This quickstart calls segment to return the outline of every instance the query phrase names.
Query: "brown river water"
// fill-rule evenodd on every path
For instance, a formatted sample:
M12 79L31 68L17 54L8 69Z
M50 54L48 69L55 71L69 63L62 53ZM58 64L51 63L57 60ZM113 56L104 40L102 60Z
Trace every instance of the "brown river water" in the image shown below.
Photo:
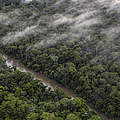
M1 57L2 55L2 58L6 61L6 65L9 67L17 66L16 67L16 69L20 70L22 72L27 72L31 73L34 79L41 80L43 84L49 88L50 86L51 90L54 90L56 88L61 88L65 94L73 98L77 96L73 91L67 88L66 88L60 84L55 81L50 79L46 77L42 74L41 73L37 73L29 69L21 63L20 62L20 61L10 57L11 56L3 55L4 54L0 55ZM104 120L108 120L107 117L106 117L103 115L97 112L97 116L98 115ZM88 107L91 109L92 109L89 105Z

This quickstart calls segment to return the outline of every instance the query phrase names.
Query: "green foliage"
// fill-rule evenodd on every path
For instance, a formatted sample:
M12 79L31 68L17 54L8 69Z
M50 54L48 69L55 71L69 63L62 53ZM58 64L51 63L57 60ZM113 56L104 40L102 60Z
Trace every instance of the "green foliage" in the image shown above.
M99 117L95 115L93 116L89 119L87 120L101 120L100 117Z
M83 120L74 114L70 114L68 115L66 120Z
M55 117L54 113L43 112L42 116L41 114L41 119L44 120L63 120L63 119L59 117Z
M77 94L85 99L97 109L98 109L102 112L108 116L113 118L115 117L116 119L119 118L119 108L114 104L113 104L115 100L118 104L119 102L119 98L120 96L115 97L111 97L111 95L115 94L114 90L114 88L116 92L119 92L119 83L120 77L119 70L119 66L118 66L114 64L110 66L109 64L107 65L94 62L91 63L91 61L90 56L87 55L80 52L79 56L82 56L78 58L77 59L76 54L80 45L74 49L75 44L74 46L57 45L57 47L53 46L52 48L43 49L37 50L39 51L31 50L24 52L24 48L22 47L21 53L18 47L13 44L11 45L6 46L5 52L8 54L14 55L14 57L16 57L22 60L23 64L27 65L30 69L34 69L33 70L38 72L42 72L47 76L52 79L53 79L67 87L73 89ZM57 95L56 100L57 100L62 97L58 96ZM13 45L17 47L17 48L13 49ZM109 106L110 105L114 108L110 108ZM22 45L22 42L18 44ZM53 56L54 54L55 58L54 60ZM109 101L108 103L106 102Z
M0 107L0 113L1 117L0 115L1 119L5 120L3 119L5 119L9 116L10 119L15 120L20 120L25 118L29 108L29 105L25 103L25 102L14 96L14 94L10 94L12 93L8 94L8 95L4 97L4 99L1 104Z
M38 120L39 116L39 114L37 113L32 112L28 114L27 119L28 120Z
M0 8L1 12L8 12L8 14L16 9L19 9L21 13L14 14L16 17L15 22L12 26L4 24L0 24L0 36L1 38L9 32L15 32L21 25L23 30L27 25L35 25L37 20L39 21L37 24L39 29L37 30L45 29L43 33L37 31L33 34L26 36L22 38L17 38L17 42L9 43L5 45L0 44L0 47L3 52L14 57L15 58L21 60L22 63L32 70L39 73L40 72L49 78L53 79L60 83L64 86L71 89L81 97L83 98L96 109L109 117L111 119L116 120L120 119L120 66L116 64L115 59L118 59L119 64L119 55L113 59L110 53L115 48L113 54L118 53L119 49L119 45L116 47L115 43L119 44L119 38L111 43L107 44L104 42L107 42L106 37L101 33L100 25L97 30L95 26L91 27L91 29L95 29L95 33L92 34L90 40L84 43L84 38L80 38L78 41L73 39L74 42L68 42L70 38L64 39L60 43L47 47L34 48L33 46L43 40L43 43L53 35L50 33L56 33L56 35L68 34L67 31L69 31L69 25L64 24L53 27L49 27L49 17L54 14L63 14L66 10L66 6L69 6L69 1L65 0L61 7L53 7L53 4L58 0L48 0L41 3L36 0L34 0L28 4L21 4L21 0L0 0ZM22 73L17 70L12 71L5 66L3 61L0 58L0 102L2 105L4 111L7 103L11 103L10 97L17 101L22 102L27 105L29 109L25 115L25 119L47 119L51 117L50 119L86 119L93 120L91 119L99 120L96 115L90 116L84 113L88 112L87 108L82 100L77 98L73 100L64 99L66 98L62 91L58 89L54 91L47 90L45 86L44 87L40 81L33 81L33 79L30 75L26 73ZM103 23L107 26L103 26L102 30L110 25L117 25L119 22L119 18L116 12L114 11L106 14L105 23ZM7 120L12 119L18 119L16 118L11 118L8 111L7 115L4 113L5 118L2 118ZM14 101L13 106L9 106L11 110L14 109ZM9 97L12 93L13 96ZM8 96L10 102L8 102ZM22 114L21 112L20 116L21 118ZM25 24L27 20L27 24L23 25ZM107 47L107 49L103 48ZM105 58L101 57L105 56Z
M16 7L20 6L21 2L21 0L0 0L0 10L3 10L1 11L6 12L14 8L18 8Z
M0 58L0 65L3 66L2 71L0 71L0 120L60 120L69 119L72 114L72 120L76 119L74 118L75 114L79 120L85 119L86 120L97 114L94 114L90 115L89 110L84 100L80 98L76 98L72 99L68 98L60 88L56 89L52 92L51 89L46 89L46 85L45 87L39 80L33 80L33 79L29 73L24 73L12 68L10 69L7 68L4 61Z

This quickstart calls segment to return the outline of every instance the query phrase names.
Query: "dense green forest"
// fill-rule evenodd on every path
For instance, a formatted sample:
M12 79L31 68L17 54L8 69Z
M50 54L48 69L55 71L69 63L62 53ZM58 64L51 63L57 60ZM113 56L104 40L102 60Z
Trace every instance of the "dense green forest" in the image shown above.
M120 87L120 68L118 65L114 64L111 62L107 64L98 64L100 63L89 62L92 56L89 54L82 53L80 49L79 44L70 46L60 45L59 45L52 47L39 50L30 50L26 52L24 50L27 43L28 45L28 40L27 42L17 43L11 44L7 46L4 47L4 51L6 54L13 55L16 59L20 59L22 63L28 67L29 68L37 72L41 72L48 77L55 80L60 83L66 87L71 89L81 97L87 100L88 103L92 105L98 110L107 115L108 117L113 118L116 120L120 117Z
M73 38L61 38L61 40L54 44L49 44L47 39L58 39L51 36L55 33L59 36L60 35L66 34L70 35L69 31L70 29L69 25L64 24L53 27L48 27L49 17L56 13L56 12L60 14L66 12L65 6L70 3L66 1L64 5L60 8L48 7L58 0L49 2L43 4L36 1L26 4L17 3L17 1L11 5L7 4L0 7L2 14L7 13L10 18L16 16L14 24L4 24L0 23L0 37L2 38L0 47L1 51L15 58L20 60L24 65L38 73L42 73L49 78L55 80L60 83L64 86L73 90L80 98L76 98L72 100L64 97L63 93L56 93L56 91L47 90L39 81L33 81L31 77L25 73L22 73L16 70L14 71L4 69L1 73L1 87L2 91L1 95L3 99L0 105L2 105L4 120L6 116L11 119L16 119L9 116L10 112L4 113L7 103L4 101L11 102L11 98L17 100L20 102L19 108L21 113L17 113L13 106L10 109L15 112L14 114L21 117L17 118L22 120L24 115L26 120L32 117L35 119L41 119L50 120L47 118L43 118L49 116L51 120L65 120L81 120L95 120L99 119L98 117L90 114L88 109L84 102L81 98L85 99L87 103L94 107L98 111L106 115L111 120L120 120L120 77L119 54L119 46L112 45L112 41L109 46L106 45L109 40L98 30L106 27L104 26L92 26L91 29L95 29L95 32L91 34L93 35L89 41L84 42L85 37L80 37L78 41L69 41ZM38 27L33 34L28 34L21 37L17 37L9 39L8 40L9 36L4 38L9 32L13 32L17 30L23 23L25 26L20 27L23 31L25 27L28 23L28 25L36 25L36 21L39 21ZM107 28L110 24L115 25L118 20L117 15L113 13L106 15L107 22L105 24ZM7 11L14 11L15 7L19 8L22 12L18 14L11 14ZM34 12L37 13L33 18L32 16ZM120 40L116 37L116 41ZM11 103L9 104L13 105L16 103ZM24 77L19 78L20 75ZM24 106L21 108L21 104ZM27 31L25 29L24 33ZM117 55L114 57L112 56Z
M71 98L66 96L61 89L55 89L53 92L49 87L47 90L47 87L43 85L41 81L37 80L33 80L32 76L28 73L21 72L13 67L14 68L9 68L5 65L5 61L3 61L0 57L0 120L94 120L101 120L95 113L94 111L90 111L86 104L84 100L80 98L76 98L72 99Z

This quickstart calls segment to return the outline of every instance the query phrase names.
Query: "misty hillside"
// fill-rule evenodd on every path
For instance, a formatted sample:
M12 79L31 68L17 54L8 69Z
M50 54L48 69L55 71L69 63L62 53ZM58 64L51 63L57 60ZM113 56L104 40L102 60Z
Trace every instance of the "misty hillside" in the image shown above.
M120 54L120 0L0 0L0 50L4 53L15 58L20 60L25 66L34 71L43 74L49 78L54 80L66 87L73 90L78 96L83 98L93 107L105 115L111 120L120 120Z
M70 0L72 1L64 0L60 0L48 1L50 0L42 1L38 1L42 3L40 4L37 2L29 2L29 0L25 0L27 1L25 3L24 1L25 7L22 6L23 3L20 3L21 7L18 7L4 13L2 11L0 14L0 23L5 26L12 26L12 28L6 34L6 35L1 38L1 42L5 45L11 43L15 43L16 41L20 41L25 38L27 37L28 38L33 35L34 37L38 36L36 42L34 42L30 45L29 45L27 49L39 49L42 47L46 47L56 45L57 43L66 42L70 42L70 44L77 41L81 46L84 45L83 51L86 51L91 53L94 55L94 59L99 60L113 59L119 63L119 56L120 58L119 49L120 45L119 40L120 27L119 29L120 21L120 4L119 0L80 0L82 1L76 0Z

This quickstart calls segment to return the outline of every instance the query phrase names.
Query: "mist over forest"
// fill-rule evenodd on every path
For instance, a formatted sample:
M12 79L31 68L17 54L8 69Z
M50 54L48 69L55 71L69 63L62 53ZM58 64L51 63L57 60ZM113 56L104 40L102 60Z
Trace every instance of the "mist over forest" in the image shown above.
M19 38L23 38L31 35L32 34L36 35L41 35L42 37L36 42L27 48L30 49L37 49L41 48L55 45L62 42L67 41L71 43L71 44L76 41L77 41L84 45L85 44L90 43L90 45L88 44L85 49L82 50L86 51L91 52L95 54L95 59L99 60L103 58L106 59L110 59L117 60L118 64L119 64L119 60L118 60L120 56L119 52L120 52L118 49L120 45L119 43L119 39L120 27L119 29L120 21L120 4L119 0L95 0L97 1L91 0L80 0L82 1L74 0L69 0L71 1L63 0L59 0L61 1L56 0L52 1L53 2L46 0L47 1L42 1L38 0L43 8L40 9L40 12L38 12L37 8L31 8L30 4L28 8L16 8L11 11L9 11L6 13L0 13L0 22L4 25L8 25L12 26L12 28L5 36L1 38L1 43L6 44L13 43L22 40ZM32 2L25 0L26 6ZM28 16L25 19L24 16Z

